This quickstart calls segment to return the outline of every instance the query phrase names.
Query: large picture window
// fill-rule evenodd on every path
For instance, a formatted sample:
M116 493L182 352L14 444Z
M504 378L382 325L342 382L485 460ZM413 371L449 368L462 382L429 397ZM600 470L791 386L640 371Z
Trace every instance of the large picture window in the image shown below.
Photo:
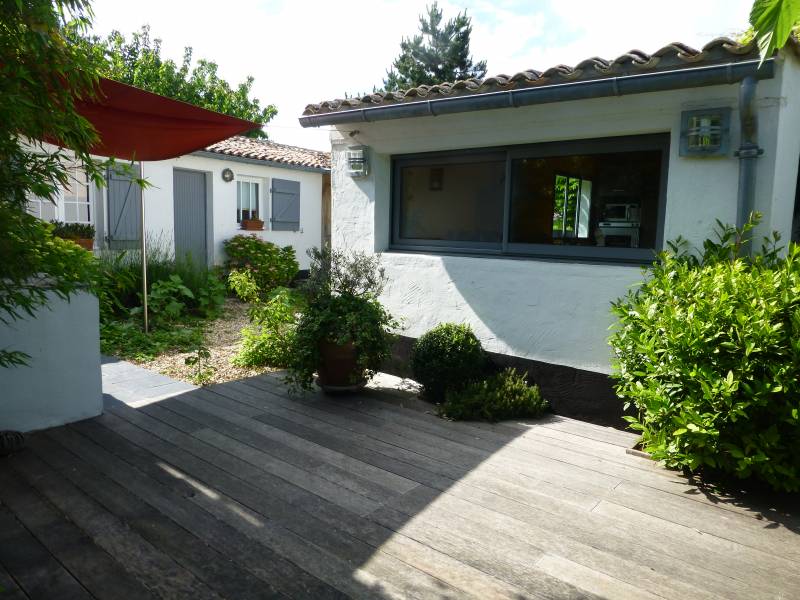
M437 153L421 156L395 157L393 175L393 246L397 248L422 249L426 247L466 251L632 261L649 260L660 246L669 137L665 134L512 147L490 152Z

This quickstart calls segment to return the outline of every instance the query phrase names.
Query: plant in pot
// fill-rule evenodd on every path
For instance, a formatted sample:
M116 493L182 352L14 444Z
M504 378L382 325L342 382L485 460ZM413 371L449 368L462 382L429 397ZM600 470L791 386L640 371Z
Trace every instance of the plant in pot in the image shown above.
M295 332L286 380L294 390L311 390L316 372L318 385L328 393L352 391L360 388L372 377L383 362L390 356L393 330L400 326L377 299L387 281L378 256L359 252L315 248L309 251L311 262L308 279L302 288L306 298L306 307L298 322Z
M87 250L92 251L95 234L95 229L93 225L85 223L66 223L55 220L52 224L54 228L53 231L54 236L70 240Z
M260 219L255 215L250 218L242 218L241 223L241 229L251 231L260 231L264 229L264 221Z

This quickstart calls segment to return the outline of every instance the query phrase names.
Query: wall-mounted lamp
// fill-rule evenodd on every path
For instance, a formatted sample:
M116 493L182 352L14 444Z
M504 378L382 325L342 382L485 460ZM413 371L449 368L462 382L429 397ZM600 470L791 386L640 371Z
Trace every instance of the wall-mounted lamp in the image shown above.
M231 182L234 178L234 174L232 170L230 168L226 168L222 170L221 174L223 181L227 182Z
M368 154L368 146L349 146L346 152L348 175L354 178L366 177L369 173Z
M730 145L730 116L731 110L728 106L718 108L683 111L681 117L682 122L679 155L689 157L714 156L728 156Z

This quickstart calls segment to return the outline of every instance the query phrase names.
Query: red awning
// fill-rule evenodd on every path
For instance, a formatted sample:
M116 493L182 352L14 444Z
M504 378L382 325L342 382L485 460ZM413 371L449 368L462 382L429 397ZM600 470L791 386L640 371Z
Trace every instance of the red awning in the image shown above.
M261 127L256 123L229 116L165 97L105 78L100 78L97 99L76 101L77 111L92 124L99 135L100 142L91 149L93 154L129 160L150 161L169 159L202 149L216 142Z

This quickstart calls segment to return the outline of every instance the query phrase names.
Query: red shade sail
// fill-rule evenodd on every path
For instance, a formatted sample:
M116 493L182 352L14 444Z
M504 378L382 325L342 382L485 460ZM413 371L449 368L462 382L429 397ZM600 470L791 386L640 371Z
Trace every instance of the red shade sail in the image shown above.
M99 142L91 148L93 154L137 161L152 161L168 159L190 153L222 140L261 127L256 123L225 115L143 90L105 78L100 78L97 98L75 102L77 111L92 124L99 135Z

